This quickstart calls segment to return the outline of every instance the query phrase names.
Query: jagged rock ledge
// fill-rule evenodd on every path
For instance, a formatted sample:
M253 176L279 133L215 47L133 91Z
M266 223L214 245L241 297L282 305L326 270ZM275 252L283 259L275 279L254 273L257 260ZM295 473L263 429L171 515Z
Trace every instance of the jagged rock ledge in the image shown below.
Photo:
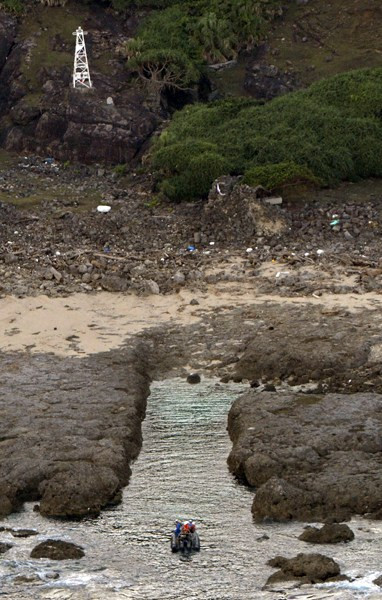
M355 514L366 514L372 518L381 518L382 461L380 452L382 435L382 395L369 393L316 395L302 394L282 394L250 391L235 402L229 414L228 428L234 446L228 460L230 470L257 490L251 510L257 521L268 520L283 521L294 519L305 521L346 520Z
M0 406L3 413L6 404L12 403L12 410L7 412L0 425L1 477L0 516L5 516L15 510L26 500L40 500L39 510L44 516L63 517L81 517L98 514L102 508L120 500L122 487L127 484L131 473L130 463L138 454L142 444L141 423L144 417L150 381L146 366L147 353L143 343L134 347L79 359L64 359L51 355L5 355L1 357L3 377Z

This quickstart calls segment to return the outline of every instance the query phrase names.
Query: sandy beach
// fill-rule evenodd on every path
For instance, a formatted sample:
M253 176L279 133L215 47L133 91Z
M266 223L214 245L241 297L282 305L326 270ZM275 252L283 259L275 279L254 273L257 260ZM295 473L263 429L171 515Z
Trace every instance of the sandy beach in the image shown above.
M360 295L352 294L325 294L320 297L306 296L285 298L277 295L258 295L254 286L244 285L238 287L223 283L215 286L210 286L208 293L197 296L199 304L189 304L196 295L186 289L176 294L142 296L103 292L92 294L74 294L69 297L50 298L44 295L26 298L18 298L10 296L0 299L0 343L3 351L27 351L35 353L50 352L60 356L88 355L117 348L123 344L127 338L144 330L168 323L175 323L186 326L198 322L204 314L212 311L243 306L269 304L322 306L329 310L341 307L353 312L364 309L376 310L382 306L382 296L376 293Z

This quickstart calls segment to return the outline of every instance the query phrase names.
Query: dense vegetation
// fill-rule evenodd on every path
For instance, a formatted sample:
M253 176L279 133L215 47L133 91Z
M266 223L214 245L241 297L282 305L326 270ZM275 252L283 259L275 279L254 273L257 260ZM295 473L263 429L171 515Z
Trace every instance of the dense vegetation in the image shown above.
M186 89L196 83L200 77L202 65L206 63L222 63L235 58L241 50L252 48L264 34L270 19L281 12L281 0L186 0L176 2L172 0L140 0L142 4L163 9L154 11L143 23L136 38L126 44L126 55L130 60L130 66L136 69L142 77L160 86L165 85Z
M316 83L308 89L283 96L263 105L247 99L226 100L207 105L203 104L188 106L176 114L167 130L163 132L153 148L152 162L162 177L161 190L172 200L190 199L207 195L213 179L222 174L244 174L244 180L252 185L261 184L272 189L278 189L295 182L307 181L329 185L342 181L382 175L382 68L345 73Z

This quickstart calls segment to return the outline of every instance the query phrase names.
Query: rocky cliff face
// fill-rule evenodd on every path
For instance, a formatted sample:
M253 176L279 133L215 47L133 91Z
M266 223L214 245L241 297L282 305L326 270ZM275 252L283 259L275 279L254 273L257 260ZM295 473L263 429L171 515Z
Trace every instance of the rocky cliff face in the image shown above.
M19 22L0 12L0 142L7 150L21 152L32 152L71 161L117 163L133 161L140 153L163 117L159 106L151 108L147 92L132 81L123 59L118 56L118 45L133 33L136 24L133 19L121 20L101 10L92 9L92 13L73 14L73 6L69 8L38 8L33 16L29 15ZM70 34L80 24L88 31L87 42L90 69L94 87L90 90L71 89L71 78L75 38Z

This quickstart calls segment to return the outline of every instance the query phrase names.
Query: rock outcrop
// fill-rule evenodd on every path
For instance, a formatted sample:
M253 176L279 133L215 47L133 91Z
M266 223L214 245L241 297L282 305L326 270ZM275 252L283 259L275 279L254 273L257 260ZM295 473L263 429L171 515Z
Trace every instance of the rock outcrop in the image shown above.
M262 331L247 344L236 365L236 377L254 380L272 381L287 379L295 384L300 384L312 381L317 381L329 383L332 378L346 381L352 379L357 368L366 364L370 355L370 338L356 328L349 328L342 334L331 332L326 319L328 318L325 314L316 313L317 318L306 320L301 318L301 313L298 309L288 313L288 319L284 318L282 310L279 315L268 327L268 331ZM327 310L329 318L334 311Z
M12 548L12 544L4 543L5 542L0 542L0 554L4 554L5 553Z
M268 561L268 565L279 569L280 570L270 576L265 585L291 580L297 580L302 584L321 583L333 579L338 580L340 573L340 566L332 559L320 554L302 554L302 553L290 559L280 556L278 556Z
M69 161L115 163L132 162L138 157L163 117L159 104L151 109L147 91L134 84L126 67L126 60L118 55L118 45L131 35L135 25L94 7L86 20L88 53L93 83L93 89L72 89L71 84L71 74L74 52L74 37L67 37L67 30L73 16L63 8L46 8L40 7L32 19L27 14L28 28L22 22L17 36L15 22L0 12L0 143L9 151L33 153ZM43 24L52 10L57 17L55 29L60 32L50 38ZM58 25L62 19L62 32Z
M85 556L84 550L79 546L70 542L59 540L49 539L42 542L33 549L30 556L34 559L47 558L54 560L72 560L79 559Z
M318 544L333 544L343 542L348 542L354 540L354 534L347 524L332 523L328 523L319 529L315 527L306 527L303 533L298 537L302 541Z
M382 434L382 396L375 394L366 394L313 396L308 394L282 394L250 391L238 399L231 408L228 424L233 448L228 460L231 471L257 489L252 508L254 518L260 521L265 519L280 520L298 519L306 521L345 520L354 514L373 514L377 517L381 507L382 465L380 453Z
M101 508L119 501L121 488L127 484L131 473L129 464L138 455L141 445L141 422L145 415L146 399L149 393L149 378L147 372L147 352L144 347L126 350L80 360L64 360L51 356L30 356L28 360L20 361L18 355L9 355L2 361L5 368L3 373L2 402L12 403L12 411L1 422L2 456L0 471L2 483L0 508L2 517L14 510L25 500L41 500L40 511L44 516L67 517L80 517L99 514ZM29 382L30 372L34 372L34 382Z

